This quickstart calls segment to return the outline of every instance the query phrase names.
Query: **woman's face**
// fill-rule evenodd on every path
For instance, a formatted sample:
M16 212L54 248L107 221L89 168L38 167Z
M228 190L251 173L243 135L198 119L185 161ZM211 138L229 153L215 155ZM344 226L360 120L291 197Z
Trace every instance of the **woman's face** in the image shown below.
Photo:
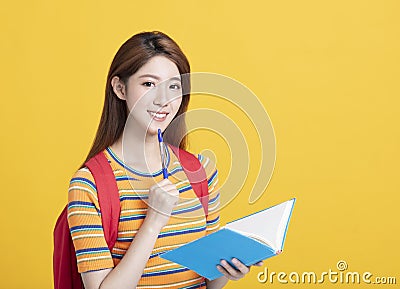
M134 121L135 125L139 125L141 129L146 130L146 136L157 134L159 127L163 132L168 126L178 111L182 101L182 95L181 78L177 66L170 60L163 56L156 56L152 58L127 80L125 89L122 88L117 96L126 100L127 106L130 112L130 119ZM122 82L115 82L114 91L117 85L122 83Z

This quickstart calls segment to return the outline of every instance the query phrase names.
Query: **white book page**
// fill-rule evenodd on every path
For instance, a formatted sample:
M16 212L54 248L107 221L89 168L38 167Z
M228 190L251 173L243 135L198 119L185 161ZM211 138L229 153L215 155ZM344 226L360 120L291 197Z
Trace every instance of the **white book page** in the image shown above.
M248 216L226 224L225 228L233 230L248 236L263 240L266 243L275 251L282 250L282 245L288 221L289 221L291 211L294 204L294 199L293 199L277 205Z

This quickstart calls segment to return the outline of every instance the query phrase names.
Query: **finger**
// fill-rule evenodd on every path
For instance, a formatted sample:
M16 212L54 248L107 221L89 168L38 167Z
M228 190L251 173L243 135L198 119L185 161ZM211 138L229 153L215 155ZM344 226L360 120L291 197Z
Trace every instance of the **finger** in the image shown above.
M176 184L175 184L170 181L171 180L165 179L164 180L156 184L157 185L161 188L172 187L176 188Z
M248 267L237 259L238 258L234 258L233 257L232 262L237 268L241 273L246 274L250 271L249 267Z
M222 273L227 279L232 280L236 280L238 279L229 274L223 266L219 265L217 265L217 267L218 271Z
M162 187L169 184L173 184L172 183L169 179L162 179L162 180L156 183L155 185L160 186L158 187Z
M165 185L159 188L161 189L161 190L169 192L172 191L177 191L176 185L172 184L169 184Z
M155 188L153 188L154 193L155 192L160 193L170 193L172 195L178 195L179 193L179 192L176 187L176 185L172 184L167 184L162 186L158 186L157 183Z
M163 192L165 193L172 197L172 198L179 199L179 192L176 191L176 190L170 190L172 191L167 191Z
M222 260L220 263L220 264L227 272L230 276L229 278L231 278L236 279L236 280L241 278L242 277L242 273L231 266L226 260Z
M263 266L264 262L263 264L263 261L261 261L253 265L256 266Z

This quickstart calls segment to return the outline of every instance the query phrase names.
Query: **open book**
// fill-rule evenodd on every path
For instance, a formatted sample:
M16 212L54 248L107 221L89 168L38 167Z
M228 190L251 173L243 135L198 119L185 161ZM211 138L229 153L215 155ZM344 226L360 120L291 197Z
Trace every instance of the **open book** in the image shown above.
M237 258L243 263L248 266L278 254L282 251L288 226L292 211L295 201L295 197L293 199L255 213L231 222L218 231L160 255L163 258L179 264L188 268L194 271L210 280L215 279L223 275L215 268L223 258L233 266L231 262L232 258Z

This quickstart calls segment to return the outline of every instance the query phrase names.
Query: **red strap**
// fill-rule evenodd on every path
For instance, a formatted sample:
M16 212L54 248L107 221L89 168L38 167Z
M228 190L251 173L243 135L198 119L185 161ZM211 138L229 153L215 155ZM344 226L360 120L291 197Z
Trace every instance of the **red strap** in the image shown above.
M182 167L190 182L192 187L200 201L204 209L206 217L208 216L208 203L209 199L208 188L208 182L205 170L196 156L184 150L174 146L168 144L171 149L177 157L182 166Z
M120 214L120 206L119 193L113 171L103 151L102 151L95 156L87 161L85 164L91 172L95 181L97 190L99 203L101 209L102 223L106 241L110 250L114 247L118 233L118 226Z
M85 163L91 172L94 178L96 184L99 202L102 214L102 223L105 236L109 249L111 250L115 244L118 233L118 226L120 214L120 205L119 194L116 181L115 180L115 176L109 163L103 152L102 151ZM177 157L180 162L185 173L193 189L200 200L205 212L205 215L208 216L208 202L209 198L208 193L208 185L206 173L199 160L192 154L175 146L169 145L171 149Z
M63 210L58 219L54 229L54 239L53 262L53 267L54 289L79 289L83 288L81 276L78 272L77 265L76 255L68 224L67 215L67 205Z
M106 241L110 250L114 247L118 232L118 225L120 213L120 207L119 194L114 174L103 152L102 151L85 163L93 175L96 184L102 216L102 222ZM82 281L77 269L76 262L75 250L70 233L67 220L67 208L66 206L58 219L54 231L54 251L53 256L54 284L54 288L59 289L79 289L83 287ZM171 149L178 158L190 182L193 189L200 200L203 206L206 216L208 215L208 185L205 170L197 158L193 155L179 148L170 145Z

